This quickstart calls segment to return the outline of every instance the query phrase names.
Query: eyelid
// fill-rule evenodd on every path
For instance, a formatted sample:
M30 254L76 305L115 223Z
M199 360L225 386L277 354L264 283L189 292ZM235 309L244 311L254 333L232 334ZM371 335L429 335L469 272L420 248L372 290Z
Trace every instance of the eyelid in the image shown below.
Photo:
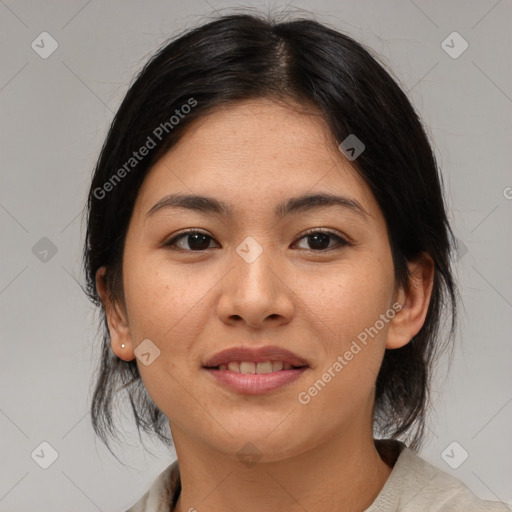
M299 235L299 239L311 234L321 233L336 236L344 240L348 243L349 243L349 238L337 231L330 228L312 228L308 230Z

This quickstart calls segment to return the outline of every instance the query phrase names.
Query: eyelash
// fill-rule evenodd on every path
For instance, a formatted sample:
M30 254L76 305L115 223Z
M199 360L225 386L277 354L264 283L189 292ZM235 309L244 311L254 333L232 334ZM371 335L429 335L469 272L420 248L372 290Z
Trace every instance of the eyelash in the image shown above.
M315 234L322 234L327 235L337 240L338 244L338 247L327 249L318 250L310 249L308 250L315 253L325 253L333 250L340 249L343 247L352 245L348 241L339 235L333 232L316 229L314 229L305 233L298 239L299 241ZM196 251L192 250L177 248L175 247L175 243L182 238L192 234L198 234L203 235L213 240L213 237L201 231L195 229L191 229L182 232L163 244L164 247L168 247L173 250L184 252L199 253L204 252L204 250L200 250Z

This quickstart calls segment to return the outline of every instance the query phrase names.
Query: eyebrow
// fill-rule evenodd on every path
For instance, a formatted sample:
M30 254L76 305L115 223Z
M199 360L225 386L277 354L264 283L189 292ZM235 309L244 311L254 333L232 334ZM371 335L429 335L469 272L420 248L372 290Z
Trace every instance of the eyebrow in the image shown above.
M285 216L308 211L312 211L335 206L342 207L357 214L366 220L371 216L361 205L358 201L350 198L324 193L317 193L313 194L305 195L290 198L274 207L274 215L279 219L284 218ZM164 197L154 204L146 214L146 218L151 216L162 209L173 208L179 208L186 209L202 213L231 217L235 216L235 212L233 208L227 204L215 198L199 195L170 194Z

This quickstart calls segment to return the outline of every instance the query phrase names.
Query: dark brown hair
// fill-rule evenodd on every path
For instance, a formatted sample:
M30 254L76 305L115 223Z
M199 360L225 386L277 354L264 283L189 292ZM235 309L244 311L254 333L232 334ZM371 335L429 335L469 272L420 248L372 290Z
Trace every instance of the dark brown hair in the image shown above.
M101 306L95 282L96 271L102 266L107 266L107 286L112 300L124 303L122 280L122 256L127 228L139 189L148 171L161 156L180 140L189 124L220 106L256 98L270 98L309 108L325 118L333 138L338 144L352 133L365 144L365 149L352 164L371 189L386 220L397 283L407 287L409 280L407 262L424 252L432 257L435 267L433 290L425 322L418 334L402 348L386 351L376 383L374 426L378 435L404 438L412 448L419 448L423 434L432 364L441 347L448 347L455 330L456 308L456 289L450 266L450 254L454 238L447 218L442 189L442 181L433 152L419 118L407 97L391 76L368 50L348 36L313 19L291 19L278 22L269 16L249 14L226 15L185 32L160 49L146 64L129 89L111 124L94 172L87 205L87 231L83 254L87 294L97 306ZM108 445L108 437L117 435L112 416L114 401L123 389L130 402L138 431L156 434L165 443L170 444L167 419L151 400L141 380L136 361L123 361L112 353L106 315L102 310L103 337L101 359L91 406L92 423L96 433ZM125 167L136 151L147 143L150 136L157 147L133 166ZM446 336L440 334L442 309L451 312L451 327ZM196 103L175 124L169 118L192 98Z

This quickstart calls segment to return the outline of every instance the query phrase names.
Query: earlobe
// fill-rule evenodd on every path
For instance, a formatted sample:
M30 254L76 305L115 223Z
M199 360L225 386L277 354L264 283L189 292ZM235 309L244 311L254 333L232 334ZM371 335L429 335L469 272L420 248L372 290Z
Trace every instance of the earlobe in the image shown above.
M130 361L135 358L134 349L128 324L125 313L124 314L119 305L111 300L106 280L107 268L104 266L99 268L96 274L96 287L102 302L106 317L110 336L112 350L121 360Z
M393 349L400 348L407 344L419 332L423 325L428 311L433 286L434 276L434 263L430 255L423 253L416 259L408 263L410 275L408 287L399 289L396 301L403 306L401 309L390 322L386 344L386 349Z

